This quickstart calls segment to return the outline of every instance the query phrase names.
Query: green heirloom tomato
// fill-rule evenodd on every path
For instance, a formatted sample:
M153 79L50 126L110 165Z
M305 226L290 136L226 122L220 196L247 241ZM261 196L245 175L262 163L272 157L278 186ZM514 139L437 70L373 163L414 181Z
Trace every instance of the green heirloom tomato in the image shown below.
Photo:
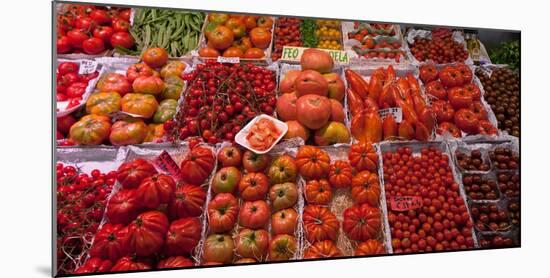
M162 92L161 97L164 99L171 99L178 100L184 88L185 83L184 82L181 78L177 76L172 75L164 78L165 86L164 90Z
M163 123L167 121L168 120L173 118L176 112L177 105L177 101L172 99L164 99L160 104L157 109L153 119L155 123Z

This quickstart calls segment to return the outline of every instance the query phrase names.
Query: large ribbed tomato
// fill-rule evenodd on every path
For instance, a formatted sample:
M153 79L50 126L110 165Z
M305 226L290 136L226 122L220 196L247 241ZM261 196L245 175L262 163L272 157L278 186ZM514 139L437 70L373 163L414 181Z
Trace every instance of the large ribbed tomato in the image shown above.
M113 72L111 72L102 76L98 81L96 86L99 91L108 92L114 91L118 93L122 96L133 91L130 83L127 79L125 75Z
M241 207L239 214L239 224L245 227L253 229L257 229L261 228L266 227L269 221L270 211L266 201L262 200L258 200L256 201L250 201L244 202Z
M352 172L352 168L349 162L341 160L333 162L329 167L328 176L328 180L331 186L338 188L346 188L350 187L353 175Z
M146 160L142 158L138 158L128 162L121 164L117 170L117 178L118 182L123 186L121 187L128 189L137 187L141 184L142 180L157 173L157 171L153 165Z
M139 144L143 143L148 134L148 127L143 120L135 118L129 118L117 121L112 125L111 130L109 137L111 144L115 146L130 145Z
M123 271L147 270L151 269L151 267L148 263L140 261L137 260L129 256L125 256L125 257L120 258L111 269L110 271L114 272Z
M302 218L305 232L306 239L312 244L318 241L329 240L333 241L337 239L338 232L340 227L340 223L338 221L336 217L329 209L329 208L317 205L307 205L304 209Z
M139 256L149 256L161 251L162 247L164 244L164 238L169 226L168 218L161 212L157 211L149 211L141 214L128 226L128 232L127 241L129 250Z
M269 198L273 211L276 211L294 206L298 199L298 190L295 183L288 182L280 184L273 185L270 189L269 194Z
M372 172L376 171L378 162L378 155L372 144L368 142L360 142L352 145L349 151L348 158L352 166L358 171L368 170Z
M296 164L300 173L304 178L309 179L319 179L324 177L327 175L330 162L330 158L328 154L324 151L318 148L313 146L307 145L300 147L296 155Z
M104 142L108 137L111 129L111 125L109 117L98 115L86 115L77 122L72 125L70 129L69 135L71 140L78 144L83 145L98 145Z
M358 204L362 204L366 203L374 207L378 207L381 190L380 188L378 176L374 173L365 170L360 172L352 178L351 192L354 202Z
M271 231L273 235L286 234L294 234L297 225L297 221L298 215L295 209L291 208L286 208L288 209L283 209L273 213L271 220Z
M310 180L306 182L305 189L305 198L309 205L310 204L323 205L327 205L332 199L332 191L329 182L325 179L321 179L319 180Z
M246 201L254 201L262 199L265 199L269 186L269 181L267 177L262 173L249 173L244 175L238 184L238 188L241 198Z
M235 239L236 254L244 258L252 258L260 260L266 256L269 243L269 233L265 229L251 230L253 229L243 228L239 233Z
M155 97L149 94L145 94L129 93L124 96L121 100L121 110L124 112L139 116L145 118L151 118L156 111L158 107L158 103Z
M169 257L159 261L157 264L157 269L163 269L178 268L189 267L194 266L194 265L193 261L188 258L181 256L172 256L174 257Z
M295 182L297 174L297 167L294 158L288 155L281 155L273 160L270 165L268 171L268 176L270 179L271 184L277 184L287 182Z
M354 253L355 256L362 256L371 255L384 254L387 252L386 251L382 243L381 244L378 240L372 239L370 239L360 243L355 250Z
M113 265L112 261L108 260L104 260L100 258L94 257L93 258L89 258L84 264L77 268L74 272L75 274L94 273L104 273L110 271Z
M228 193L219 193L211 200L208 206L208 213L209 227L212 232L217 233L221 233L230 231L236 223L239 208L237 200L232 194Z
M139 203L144 207L152 209L158 208L157 207L162 204L167 204L173 199L176 186L175 182L170 176L163 174L157 174L146 178L145 178L139 186L136 191L136 198Z
M169 207L169 215L171 219L177 219L185 217L196 217L201 215L203 211L203 207L206 199L206 194L203 188L199 186L189 184L185 184L177 187L172 202L170 202Z
M119 224L115 224L105 223L101 228L96 234L94 238L93 244L89 251L90 256L109 260L114 262L123 256L127 255L127 247L125 241L127 233L127 229L123 225Z
M206 178L209 177L214 167L215 159L213 152L210 148L204 147L199 146L192 149L181 163L181 167L182 177L185 182L197 185L200 185L205 182Z
M341 252L334 243L333 241L327 240L317 242L306 249L304 255L304 259L316 259L321 258L338 257L342 255Z
M183 218L172 222L170 226L166 235L165 249L165 254L171 256L184 255L188 255L192 253L192 252L198 244L201 236L201 223L198 218L194 217L189 217L187 218Z
M205 239L203 250L203 258L205 262L230 263L233 261L234 242L230 235L222 234L212 234Z
M362 205L355 205L346 209L343 215L344 219L343 222L343 230L350 239L354 240L363 241L376 238L381 228L381 214L379 209L371 207L367 203Z
M109 222L116 224L127 224L130 222L138 215L141 208L135 197L135 189L121 189L112 196L109 200L106 210L106 214Z
M297 241L295 237L291 235L285 234L281 234L274 237L271 241L269 245L269 250L268 255L270 261L284 261L292 259L295 255L297 251Z
M107 116L112 113L120 111L121 96L116 92L101 92L97 93L91 94L86 103L86 112L90 114L101 115Z

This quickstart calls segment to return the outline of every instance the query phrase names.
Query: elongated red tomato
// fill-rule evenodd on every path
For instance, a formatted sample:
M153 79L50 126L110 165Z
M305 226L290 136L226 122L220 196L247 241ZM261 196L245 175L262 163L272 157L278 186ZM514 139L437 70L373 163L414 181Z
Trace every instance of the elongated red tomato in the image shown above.
M168 219L162 212L156 211L149 211L139 215L128 227L127 243L131 252L135 252L139 256L150 256L160 251L164 243L164 238L168 229Z

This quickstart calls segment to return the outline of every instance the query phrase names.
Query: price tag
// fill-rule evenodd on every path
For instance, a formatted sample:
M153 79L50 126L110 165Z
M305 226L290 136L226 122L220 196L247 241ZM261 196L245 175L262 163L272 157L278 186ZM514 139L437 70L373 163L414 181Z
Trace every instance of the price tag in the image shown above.
M97 68L98 64L94 61L85 60L81 60L80 62L78 74L89 74L95 72Z
M390 198L390 206L391 210L396 211L406 211L415 209L423 207L422 206L422 198L419 196L395 196Z
M307 48L303 47L285 46L284 45L282 53L281 60L289 62L299 62L303 53ZM333 59L335 63L343 65L343 64L348 65L350 62L348 54L344 51L340 50L318 49L326 52L330 54Z
M230 63L235 64L240 63L240 58L238 57L228 57L218 56L217 58L217 62L222 63Z
M180 181L182 176L180 168L170 155L164 149L161 154L154 159L153 162L157 167L168 173L174 178L177 180L175 181Z
M397 123L400 123L402 120L402 111L400 107L391 107L393 108L388 108L379 110L378 112L380 117L381 117L383 120L386 115L391 114L394 118Z

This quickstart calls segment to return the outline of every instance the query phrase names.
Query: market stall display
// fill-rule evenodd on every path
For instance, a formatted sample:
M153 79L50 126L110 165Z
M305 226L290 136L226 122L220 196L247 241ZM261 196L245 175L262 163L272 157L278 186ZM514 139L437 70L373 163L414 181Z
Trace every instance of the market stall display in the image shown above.
M183 11L152 8L127 8L58 4L56 22L59 35L55 63L56 129L56 269L58 275L99 273L300 260L520 246L520 98L519 73L507 65L474 65L467 52L462 31L438 28L429 31L384 23ZM90 51L91 42L72 45L70 38L78 31L81 41L101 39L105 49ZM296 58L280 60L284 46L294 47ZM336 57L344 53L350 56L345 59Z

